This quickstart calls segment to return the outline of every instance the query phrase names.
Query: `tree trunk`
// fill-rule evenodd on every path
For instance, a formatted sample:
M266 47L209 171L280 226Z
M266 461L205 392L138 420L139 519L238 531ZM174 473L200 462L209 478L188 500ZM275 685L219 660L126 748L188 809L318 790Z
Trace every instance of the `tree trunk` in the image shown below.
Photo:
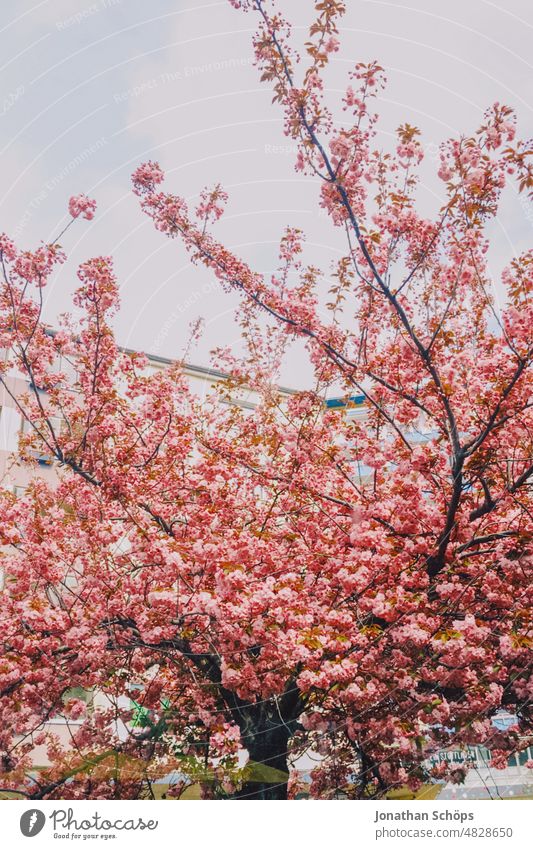
M236 793L234 798L240 799L281 800L287 800L288 773L287 752L288 744L291 734L286 727L282 726L277 728L259 727L249 734L249 738L246 742L246 747L249 753L250 767L252 779L243 784L242 789Z
M288 680L282 695L254 703L246 703L235 695L226 690L223 695L227 706L232 710L233 716L240 728L242 744L249 754L248 774L245 783L233 798L238 799L287 800L288 786L288 750L289 742L298 727L298 718L304 708L304 704L296 680L293 678Z

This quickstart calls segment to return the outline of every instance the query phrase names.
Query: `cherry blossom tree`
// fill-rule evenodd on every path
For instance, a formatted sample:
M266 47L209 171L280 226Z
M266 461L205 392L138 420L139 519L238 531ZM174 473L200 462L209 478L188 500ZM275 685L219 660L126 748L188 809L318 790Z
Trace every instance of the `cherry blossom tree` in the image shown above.
M319 1L301 60L284 17L264 0L232 0L232 6L259 19L254 44L258 68L285 114L285 133L297 144L296 170L320 178L320 204L346 236L346 253L337 263L327 305L321 302L323 272L304 263L303 233L289 228L281 237L278 271L268 278L219 243L212 230L228 199L221 185L203 191L193 212L182 198L163 189L164 173L154 161L137 168L132 181L143 210L163 234L183 240L193 263L206 265L226 289L242 293L241 325L249 356L239 359L221 353L230 378L208 402L193 397L179 363L162 373L147 375L145 359L119 350L110 323L119 301L110 258L101 257L82 264L75 302L84 315L78 327L67 318L54 334L41 321L42 289L64 255L58 242L25 252L2 236L1 345L8 351L0 380L29 426L21 444L23 461L43 450L56 460L57 483L35 479L22 499L3 492L1 502L4 585L0 671L2 787L33 798L130 797L152 793L154 779L172 771L180 774L170 794L179 795L187 781L200 783L205 796L276 799L299 793L301 780L291 766L305 750L320 755L310 790L318 797L376 798L405 783L415 790L432 777L462 781L466 769L428 765L431 754L450 745L486 744L497 768L531 742L531 619L533 427L529 381L533 355L533 251L513 258L500 281L506 305L498 310L487 265L488 233L507 183L528 192L533 184L529 144L516 140L513 111L496 103L474 134L442 143L439 173L445 201L430 219L416 213L417 176L424 152L418 129L402 125L394 152L376 149L374 103L384 83L379 64L355 65L342 104L345 120L337 122L322 98L324 73L338 46L343 2ZM276 388L275 371L293 339L304 339L315 374L315 390L285 396ZM367 416L352 419L323 405L326 389L340 383L346 399L364 395ZM46 723L58 714L73 722L70 745L62 747ZM227 402L245 386L253 386L260 400L251 413ZM80 194L68 204L72 217L93 217L94 203ZM50 767L32 773L32 749L46 744ZM503 735L491 720L503 708L517 719ZM27 376L30 388L23 397L12 390L12 368ZM97 710L73 695L81 688L98 693L103 703Z

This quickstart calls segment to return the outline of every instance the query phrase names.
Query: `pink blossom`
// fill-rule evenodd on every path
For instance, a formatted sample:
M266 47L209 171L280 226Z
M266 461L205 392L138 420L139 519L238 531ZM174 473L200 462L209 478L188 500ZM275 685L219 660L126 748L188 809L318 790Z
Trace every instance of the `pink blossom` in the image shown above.
M72 196L69 201L68 207L70 215L74 218L78 218L82 214L85 219L90 220L94 217L94 213L96 209L96 201L87 197L86 195L82 194L76 196Z

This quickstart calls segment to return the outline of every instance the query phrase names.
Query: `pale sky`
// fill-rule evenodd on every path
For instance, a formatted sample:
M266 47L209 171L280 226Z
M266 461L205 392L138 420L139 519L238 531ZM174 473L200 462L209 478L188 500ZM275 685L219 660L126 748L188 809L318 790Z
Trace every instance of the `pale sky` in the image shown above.
M180 243L165 240L142 214L130 189L130 174L143 159L157 159L168 173L166 187L193 202L203 187L221 181L231 195L226 215L217 227L220 238L259 270L272 271L280 235L288 223L307 232L307 257L327 271L344 243L317 207L317 184L294 173L294 152L282 133L281 115L252 65L251 40L255 17L235 12L226 1L183 0L20 0L3 3L0 29L2 96L0 103L0 227L26 248L50 239L65 225L68 196L84 191L99 202L94 222L77 222L63 242L71 257L46 292L46 319L53 324L58 314L69 309L77 263L95 254L113 254L122 291L122 310L115 324L120 344L169 357L180 357L190 322L202 315L206 322L205 336L190 359L208 365L211 347L236 343L239 333L232 319L239 297L224 294L208 272L191 266ZM348 11L342 26L342 47L327 78L328 104L339 102L349 69L358 61L377 59L387 70L389 85L380 100L379 144L391 145L394 128L406 121L421 128L427 155L419 197L427 213L439 205L441 185L434 175L436 150L443 139L478 127L484 109L497 99L518 109L520 135L533 136L532 70L533 4L524 0L468 0L389 2L382 0L347 0ZM513 254L533 244L533 206L514 194L508 198L494 227L491 265L497 293L500 270ZM312 0L282 0L281 8L294 23L297 38L301 38L312 13ZM308 375L301 353L296 353L282 375L284 383L298 387Z

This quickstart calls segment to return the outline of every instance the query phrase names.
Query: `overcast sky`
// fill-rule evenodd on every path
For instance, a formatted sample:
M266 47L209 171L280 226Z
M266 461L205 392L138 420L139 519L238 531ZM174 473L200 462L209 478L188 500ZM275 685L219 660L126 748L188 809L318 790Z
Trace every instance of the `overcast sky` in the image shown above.
M239 298L224 294L206 271L191 267L180 244L164 239L141 213L130 189L130 173L145 158L157 159L168 173L167 187L193 201L203 187L220 180L230 193L228 212L218 227L219 237L261 271L272 271L278 240L287 223L307 232L308 258L327 270L343 244L316 204L317 184L294 173L294 153L282 133L281 115L252 65L251 39L255 18L234 11L227 1L184 0L68 0L19 1L4 5L0 34L2 81L0 108L0 227L26 248L53 237L63 226L69 195L83 191L99 201L95 221L77 223L63 243L71 258L46 293L46 317L50 323L69 306L77 264L93 254L113 254L122 290L122 311L115 325L121 344L169 357L181 356L189 324L199 316L206 318L205 336L191 359L207 365L211 346L234 343L239 336L232 317ZM434 176L436 151L442 139L476 128L487 105L498 99L518 109L520 135L533 136L532 58L533 6L528 0L447 0L412 0L408 3L379 0L347 0L348 12L342 24L342 51L336 55L328 83L328 102L340 99L348 70L357 62L377 58L387 71L389 84L380 102L379 144L390 146L394 129L404 121L420 126L427 154L420 194L421 207L429 212L439 205L441 186ZM513 253L533 244L533 206L514 195L508 198L493 229L491 265L497 293L499 272ZM282 0L281 6L301 37L312 13L312 0ZM296 354L283 373L283 382L298 386L306 380L302 355Z

